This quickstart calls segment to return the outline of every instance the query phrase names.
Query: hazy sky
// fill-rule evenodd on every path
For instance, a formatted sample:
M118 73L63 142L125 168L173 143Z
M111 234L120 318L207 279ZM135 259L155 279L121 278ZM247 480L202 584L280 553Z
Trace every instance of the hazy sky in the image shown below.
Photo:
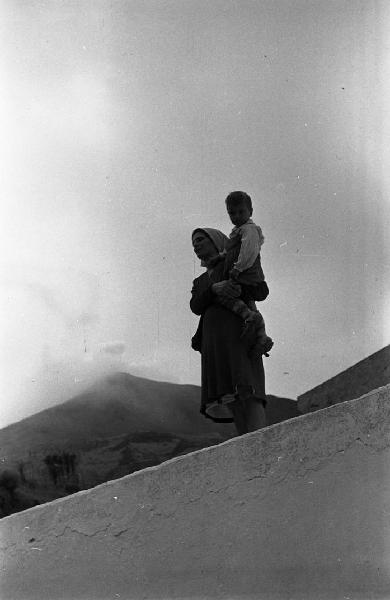
M117 369L162 380L200 384L200 358L189 346L197 321L188 308L192 279L201 272L191 248L190 232L197 226L218 227L227 233L232 229L224 209L224 198L232 189L245 189L254 199L254 218L265 234L262 259L271 294L260 306L276 346L265 361L268 393L294 397L390 343L390 197L390 8L385 0L259 0L25 1L0 1L1 127L1 418L0 427L73 395L106 370Z

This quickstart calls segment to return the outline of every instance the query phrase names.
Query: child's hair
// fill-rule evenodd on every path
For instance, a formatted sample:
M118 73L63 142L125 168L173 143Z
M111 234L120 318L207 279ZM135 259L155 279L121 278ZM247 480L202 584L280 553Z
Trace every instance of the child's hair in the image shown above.
M252 201L249 195L242 191L232 191L226 198L225 202L227 207L231 206L235 206L243 204L253 213Z

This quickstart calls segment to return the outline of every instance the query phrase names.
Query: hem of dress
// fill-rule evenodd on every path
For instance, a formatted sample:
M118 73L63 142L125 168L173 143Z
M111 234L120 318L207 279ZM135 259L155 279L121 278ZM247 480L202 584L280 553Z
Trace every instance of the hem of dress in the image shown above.
M224 405L226 406L228 403L223 404L222 400L225 398L232 398L233 396L237 396L237 392L234 394L228 393L223 395L218 398L214 398L209 400L206 404L202 405L200 411L202 415L206 418L211 420L217 423L234 423L234 419L232 415L232 417L219 417L213 416L207 413L207 408L211 406ZM265 410L267 403L267 399L260 396L253 394L256 399L261 402Z

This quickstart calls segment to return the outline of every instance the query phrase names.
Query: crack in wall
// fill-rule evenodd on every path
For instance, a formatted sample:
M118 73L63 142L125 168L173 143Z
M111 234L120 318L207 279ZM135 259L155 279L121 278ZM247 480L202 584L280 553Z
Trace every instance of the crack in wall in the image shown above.
M85 537L90 538L94 537L101 533L105 533L112 526L110 522L108 525L101 529L99 529L91 533L88 533L81 531L78 529L69 525L65 526L62 532L58 533L52 533L55 538L63 537L67 531L78 534Z
M129 527L128 527L124 529L123 529L118 532L112 533L113 537L118 538L123 534L127 532L129 529Z

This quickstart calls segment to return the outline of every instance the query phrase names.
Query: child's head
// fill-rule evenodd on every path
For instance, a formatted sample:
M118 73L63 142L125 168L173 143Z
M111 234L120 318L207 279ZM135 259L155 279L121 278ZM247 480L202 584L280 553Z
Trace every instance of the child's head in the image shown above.
M225 201L227 210L230 218L233 224L238 227L244 224L251 216L253 212L252 203L250 196L244 192L240 191L235 191L230 193L227 197Z

